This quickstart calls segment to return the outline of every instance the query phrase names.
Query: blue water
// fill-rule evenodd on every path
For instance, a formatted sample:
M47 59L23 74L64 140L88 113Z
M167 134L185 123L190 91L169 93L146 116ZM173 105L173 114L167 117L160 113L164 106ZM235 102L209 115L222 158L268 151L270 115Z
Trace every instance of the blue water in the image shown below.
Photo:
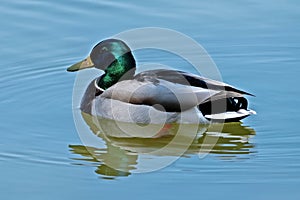
M77 0L72 2L63 0L39 1L35 0L19 1L3 0L0 7L1 69L0 88L1 129L0 152L0 199L7 199L97 199L101 198L116 199L177 199L194 198L215 199L219 198L268 199L298 199L300 195L298 188L300 181L300 155L298 123L300 119L298 108L300 91L298 87L300 45L300 2L291 0L285 1L206 1L172 2L157 0L147 2L133 1L128 2L116 1ZM203 159L191 153L165 168L154 172L143 174L132 173L119 177L106 177L96 169L104 163L93 160L84 152L78 153L82 143L75 128L72 112L72 91L76 75L64 71L68 66L85 57L95 43L125 30L147 26L170 28L188 35L204 47L216 63L224 81L255 94L257 97L250 97L250 107L256 110L258 114L245 119L241 128L248 130L246 143L230 140L220 144L222 146L233 144L241 147L232 152L221 147ZM150 62L154 60L181 69L177 61L167 55L163 57L154 52L135 54L138 60ZM240 155L240 151L247 152Z

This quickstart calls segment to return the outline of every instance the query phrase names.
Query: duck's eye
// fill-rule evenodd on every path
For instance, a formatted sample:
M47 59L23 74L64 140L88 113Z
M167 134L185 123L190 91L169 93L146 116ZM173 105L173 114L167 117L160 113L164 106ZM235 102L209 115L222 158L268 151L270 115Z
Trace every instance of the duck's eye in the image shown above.
M107 47L103 47L101 50L101 52L103 52L108 51Z

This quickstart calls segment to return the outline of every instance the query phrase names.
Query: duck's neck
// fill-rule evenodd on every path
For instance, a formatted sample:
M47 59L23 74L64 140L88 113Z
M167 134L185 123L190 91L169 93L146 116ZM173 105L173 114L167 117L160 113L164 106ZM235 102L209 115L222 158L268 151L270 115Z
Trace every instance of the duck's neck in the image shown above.
M101 88L105 90L107 89L116 83L122 80L125 80L132 79L135 73L135 69L136 67L134 58L131 52L129 52L115 59L107 68L104 75L102 75L97 84Z

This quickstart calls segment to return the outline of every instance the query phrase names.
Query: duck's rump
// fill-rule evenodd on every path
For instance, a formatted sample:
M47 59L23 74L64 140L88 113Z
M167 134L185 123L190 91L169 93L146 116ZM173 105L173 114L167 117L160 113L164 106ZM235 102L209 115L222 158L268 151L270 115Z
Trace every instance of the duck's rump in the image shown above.
M248 110L248 102L244 95L255 96L249 93L238 89L228 84L203 77L193 74L181 71L173 70L157 69L159 70L150 70L136 75L134 79L144 79L145 76L151 76L178 84L186 85L200 88L207 89L210 94L210 96L203 101L199 102L198 108L207 119L220 122L229 122L238 121L250 115L251 114L255 114L256 111Z

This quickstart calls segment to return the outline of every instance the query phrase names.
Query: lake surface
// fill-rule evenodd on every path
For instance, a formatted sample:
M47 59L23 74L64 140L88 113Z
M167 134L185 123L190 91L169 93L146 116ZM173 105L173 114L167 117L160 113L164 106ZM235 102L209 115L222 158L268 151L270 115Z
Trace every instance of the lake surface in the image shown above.
M14 1L2 0L0 8L1 71L0 86L1 129L0 152L0 199L7 199L134 199L227 199L232 198L255 199L298 199L300 195L299 189L300 177L300 137L298 125L300 118L298 110L300 91L299 87L300 63L300 2L291 0L285 1L205 1L173 2L153 0L148 2L132 1L126 2L118 1L74 0ZM126 30L140 27L162 27L182 32L195 40L205 48L216 64L225 82L255 94L257 97L249 97L251 108L257 111L258 115L247 117L242 124L232 124L225 127L216 145L208 155L200 159L198 153L201 136L193 144L184 156L162 169L148 173L134 173L140 161L136 154L130 154L130 148L149 151L167 144L169 140L118 140L113 142L123 148L106 145L103 137L97 139L104 146L95 148L91 146L86 150L78 134L73 120L72 93L76 74L66 72L66 68L85 57L96 42ZM141 63L154 62L189 71L186 63L167 53L148 50L134 53L136 58ZM112 169L107 163L119 160L127 159L126 172ZM149 159L168 159L173 155L152 155ZM86 130L93 134L89 126L85 124ZM214 137L212 130L205 133ZM75 114L79 112L75 105Z

